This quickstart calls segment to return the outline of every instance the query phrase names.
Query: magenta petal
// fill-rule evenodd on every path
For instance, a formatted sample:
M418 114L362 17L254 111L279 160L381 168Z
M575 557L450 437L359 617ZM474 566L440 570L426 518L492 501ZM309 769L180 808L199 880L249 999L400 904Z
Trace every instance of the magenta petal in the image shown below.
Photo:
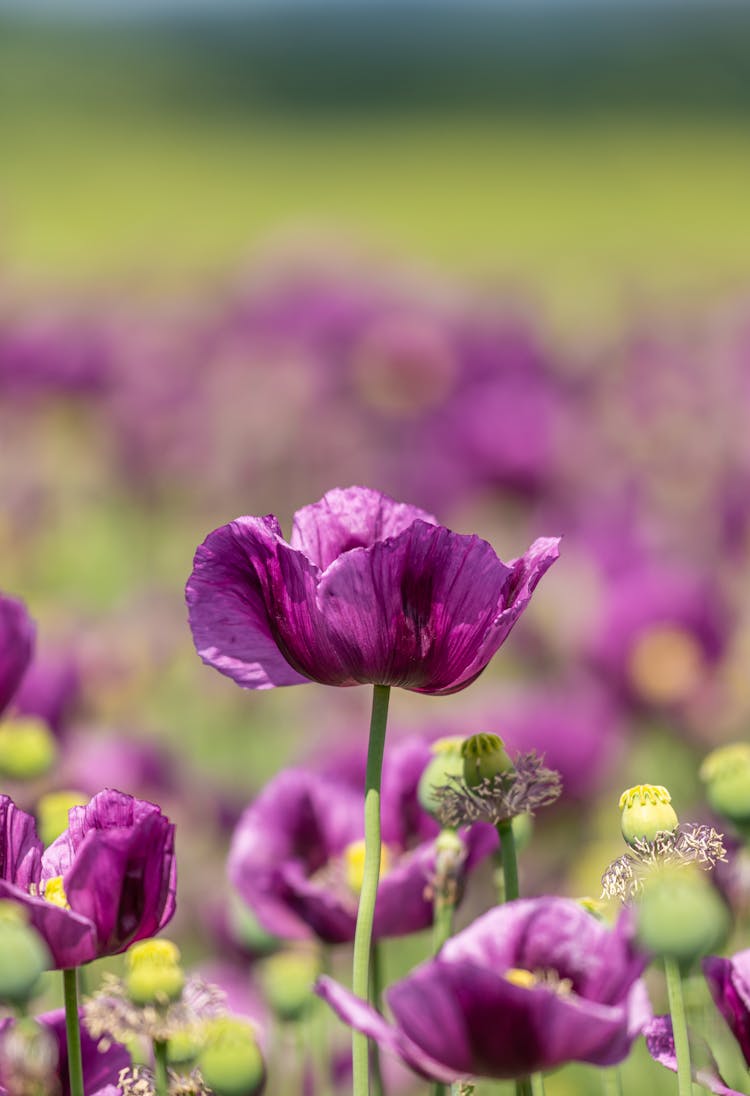
M702 961L703 972L714 1001L738 1043L748 1065L750 1065L750 948L734 955L731 959L715 957L708 957Z
M8 705L18 688L32 656L34 644L35 627L24 605L20 600L0 594L0 713Z
M76 967L89 962L97 957L96 927L85 917L47 901L42 897L35 897L16 886L0 880L0 899L12 899L24 905L29 915L30 923L43 938L51 955L55 969L66 969Z
M370 547L378 542L402 533L417 519L433 524L438 524L433 516L416 507L397 502L389 496L365 487L350 487L345 489L337 488L329 491L320 501L299 510L295 515L290 543L292 547L301 551L323 571L342 553L356 547Z
M670 1015L654 1017L644 1033L648 1051L653 1059L672 1071L677 1073L677 1061ZM694 1071L694 1078L699 1084L720 1096L744 1096L741 1092L730 1088L724 1084L714 1064ZM709 1054L708 1049L704 1044L704 1053Z
M1 794L0 799L0 879L13 883L25 890L38 881L39 877L43 846L37 835L34 818L18 808L11 798Z
M497 615L497 606L511 572L486 542L475 536L463 536L418 520L399 536L366 549L356 549L337 559L322 576L319 588L319 603L333 643L353 680L395 685L431 693L452 691L475 662Z
M336 1013L345 1023L376 1041L383 1049L399 1058L416 1073L425 1078L450 1083L462 1075L450 1069L440 1061L433 1059L404 1035L402 1031L388 1024L380 1014L369 1005L327 977L321 977L315 985L315 991Z
M295 671L281 652L275 638L269 613L274 608L267 603L263 578L266 567L278 570L277 557L280 529L275 518L269 516L264 518L242 517L210 534L196 552L193 570L186 589L190 623L196 647L202 659L244 687L261 689L303 683L308 679Z

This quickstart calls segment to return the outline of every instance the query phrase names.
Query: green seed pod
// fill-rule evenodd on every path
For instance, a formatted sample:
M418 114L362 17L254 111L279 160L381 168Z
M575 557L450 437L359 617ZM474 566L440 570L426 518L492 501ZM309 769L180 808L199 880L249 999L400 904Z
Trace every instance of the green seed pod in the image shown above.
M319 958L313 951L299 949L280 952L263 960L261 971L261 979L265 995L269 1005L279 1020L286 1022L296 1021L303 1016L313 1001L312 986L319 973Z
M638 941L643 948L661 957L671 958L684 965L717 950L725 940L731 927L731 917L727 906L701 869L682 866L662 869L656 873L646 882L642 896L635 905Z
M37 992L41 975L51 965L51 958L41 936L30 926L24 907L11 900L0 900L0 1001L6 1004L18 1006L26 1004Z
M220 1017L207 1023L203 1028L204 1044L198 1058L198 1066L204 1081L216 1096L251 1096L259 1091L265 1080L264 1062L251 1024L235 1017Z
M462 736L452 736L439 739L431 745L432 757L423 771L419 782L417 794L422 808L439 821L439 800L436 794L437 788L447 785L451 778L463 779L463 758L461 752L461 746L464 740Z
M33 780L49 773L56 763L58 752L55 738L46 723L36 717L18 717L3 722L0 726L0 776L13 780Z
M740 826L750 823L750 743L736 743L715 749L704 760L700 770L700 777L706 784L706 793L709 804L719 814Z
M660 832L672 832L678 827L678 818L671 804L671 796L665 787L646 784L635 786L623 792L619 801L621 813L621 830L626 843L631 844L638 840L653 841Z
M127 954L128 970L125 977L126 988L133 1003L142 1006L153 1004L166 1004L180 998L185 982L185 975L179 964L180 954L178 948L170 941L162 939L137 942Z
M172 1066L184 1069L188 1069L195 1065L203 1043L200 1033L193 1029L186 1029L176 1032L170 1036L167 1042L167 1062Z
M465 782L469 787L478 787L483 781L513 770L513 765L498 735L482 733L471 736L462 743L461 752L464 764L463 774Z

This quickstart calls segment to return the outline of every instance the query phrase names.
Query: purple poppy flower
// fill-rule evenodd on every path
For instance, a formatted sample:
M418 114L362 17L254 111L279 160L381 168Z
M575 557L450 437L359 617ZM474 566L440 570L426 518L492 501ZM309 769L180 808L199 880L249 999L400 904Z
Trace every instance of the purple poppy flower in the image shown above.
M653 1059L673 1072L677 1072L678 1066L673 1034L671 1015L653 1017L644 1032L647 1048ZM744 1096L744 1094L727 1086L719 1073L719 1069L707 1045L691 1031L691 1046L693 1053L700 1046L701 1057L707 1063L698 1068L693 1068L693 1078L700 1085L719 1096Z
M34 645L35 629L24 605L21 601L0 593L0 713L6 708L16 693L32 656Z
M357 869L364 845L363 792L345 781L300 769L289 769L274 778L244 814L233 837L228 866L231 882L265 928L284 938L317 937L329 943L353 941L358 906ZM382 791L382 829L384 852L375 911L374 938L406 934L431 925L434 912L428 889L435 872L435 838L440 828L418 804L416 791L419 778L432 755L426 740L406 739L387 753L384 761ZM467 855L462 869L466 872L498 843L493 828L479 823L466 834Z
M715 1003L736 1039L749 1067L750 1065L750 949L736 953L732 958L708 957L702 961L703 972Z
M186 591L193 637L202 659L246 688L266 688L314 681L339 687L371 682L431 694L448 694L466 687L482 672L524 610L539 579L559 555L557 538L538 539L524 556L505 565L488 543L475 536L462 536L436 524L430 515L369 489L354 487L330 491L321 501L296 512L290 543L285 542L275 517L242 517L214 531L198 549Z
M647 960L633 949L631 920L626 913L611 931L571 900L553 897L515 901L490 911L445 944L439 953L385 992L395 1023L391 1025L369 1005L326 977L319 980L316 990L347 1023L405 1061L419 1075L447 1083L465 1077L513 1078L575 1060L603 1066L622 1061L651 1014L640 976Z
M106 1048L99 1049L99 1040L93 1039L81 1024L81 1044L84 1088L86 1093L92 1096L117 1096L120 1090L117 1085L119 1071L130 1065L130 1052L119 1043L109 1040ZM59 1086L54 1089L61 1096L70 1096L67 1043L64 1011L61 1009L39 1016L38 1020L53 1035L57 1048L57 1063L55 1069L55 1078ZM6 1096L5 1071L12 1067L9 1056L0 1050L0 1096ZM10 1019L0 1020L0 1043L13 1032L14 1022ZM22 1046L18 1049L22 1054Z
M73 712L80 698L81 686L78 670L74 661L61 653L49 653L35 656L14 696L12 706L14 711L22 715L36 716L44 721L56 735L60 736L70 721Z
M70 809L68 828L45 850L37 835L33 818L18 808L8 796L0 796L0 897L20 901L29 911L30 921L44 939L58 969L77 967L98 957L120 953L135 941L154 935L170 920L175 908L176 863L174 853L174 827L155 805L108 788L94 797L88 805Z

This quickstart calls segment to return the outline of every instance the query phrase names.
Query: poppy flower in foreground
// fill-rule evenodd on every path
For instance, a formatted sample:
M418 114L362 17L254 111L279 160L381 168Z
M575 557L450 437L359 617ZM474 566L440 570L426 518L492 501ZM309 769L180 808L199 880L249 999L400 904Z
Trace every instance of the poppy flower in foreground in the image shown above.
M425 962L385 993L395 1023L391 1025L366 1003L328 978L320 978L316 990L345 1022L376 1041L424 1077L447 1083L469 1077L514 1078L576 1060L604 1067L623 1060L652 1014L639 976L648 961L633 948L631 921L626 913L610 930L570 899L547 897L513 902L490 911L446 943L436 957Z
M174 851L174 827L156 805L108 788L94 797L87 805L70 809L68 828L45 850L37 834L33 818L18 808L8 796L0 795L0 898L18 901L27 908L31 925L41 934L58 969L73 968L99 957L121 953L134 941L154 935L169 921L175 910L176 865Z
M332 489L320 501L296 512L290 542L284 540L276 517L241 517L211 533L197 551L186 592L194 643L202 659L245 688L266 688L314 681L338 687L369 683L397 686L428 694L448 694L466 687L482 672L524 610L539 579L558 556L558 538L539 538L520 559L503 564L489 544L477 536L460 535L436 524L433 516L369 488Z
M277 774L244 813L233 836L228 865L230 881L266 929L286 938L316 937L329 944L353 941L363 866L364 841L363 791L344 780L300 769L290 769ZM411 737L395 744L384 759L382 791L382 823L383 845L380 880L374 914L374 938L397 936L422 930L433 923L433 905L429 887L436 876L436 839L440 828L420 805L416 794L420 776L433 756L427 739ZM497 833L492 827L480 822L464 833L465 850L456 879L460 895L466 873L497 846Z

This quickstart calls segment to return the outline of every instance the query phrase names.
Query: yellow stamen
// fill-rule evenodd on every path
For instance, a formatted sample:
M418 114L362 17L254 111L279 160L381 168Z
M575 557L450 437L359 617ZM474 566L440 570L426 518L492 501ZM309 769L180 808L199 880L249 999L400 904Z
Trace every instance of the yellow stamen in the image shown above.
M509 968L504 973L503 977L514 985L524 988L532 988L539 983L533 972L522 968Z
M360 894L364 878L365 840L359 840L350 844L344 851L344 862L347 886L356 894ZM391 867L391 854L384 844L381 848L380 867L380 874L381 878Z
M63 876L59 876L48 879L45 885L43 896L45 900L61 908L71 909L63 886Z

